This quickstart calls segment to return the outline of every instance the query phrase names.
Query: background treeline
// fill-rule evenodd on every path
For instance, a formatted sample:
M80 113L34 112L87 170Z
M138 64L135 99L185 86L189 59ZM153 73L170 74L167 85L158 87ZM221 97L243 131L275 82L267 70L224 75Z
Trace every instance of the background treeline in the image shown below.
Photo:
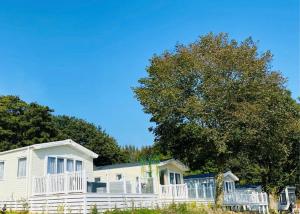
M53 114L53 110L49 107L40 105L37 103L27 103L16 96L0 96L0 151L8 150L35 144L48 142L58 140L71 139L100 155L94 162L97 165L104 165L123 162L136 162L140 160L145 156L151 156L154 152L151 147L146 147L138 148L134 146L126 146L123 148L119 146L114 138L110 136L99 126L97 126L82 119L68 116L57 116Z

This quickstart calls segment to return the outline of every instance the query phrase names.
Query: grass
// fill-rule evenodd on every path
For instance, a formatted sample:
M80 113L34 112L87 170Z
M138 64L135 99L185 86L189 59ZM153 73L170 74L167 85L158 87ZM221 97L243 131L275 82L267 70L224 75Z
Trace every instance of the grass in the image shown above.
M140 208L134 208L126 210L121 210L117 209L109 211L106 211L105 214L231 214L234 212L224 210L217 208L213 208L215 207L201 205L199 206L195 204L189 204L183 203L181 204L172 204L167 207L163 208L150 209Z
M27 214L30 212L26 211L6 211L5 214ZM1 212L0 211L0 213L1 213Z

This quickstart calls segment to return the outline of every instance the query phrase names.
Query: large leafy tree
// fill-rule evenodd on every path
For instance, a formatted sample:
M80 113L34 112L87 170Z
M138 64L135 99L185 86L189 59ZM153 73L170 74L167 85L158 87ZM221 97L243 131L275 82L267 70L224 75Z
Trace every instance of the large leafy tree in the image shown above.
M52 123L52 110L48 107L40 105L36 103L27 103L21 100L15 96L0 96L0 151L6 150L39 143L50 141L54 139L58 133Z
M201 37L194 43L187 45L177 45L174 51L167 51L161 55L155 55L150 61L150 66L146 68L148 76L139 80L140 85L134 89L137 98L143 106L146 113L151 114L151 119L156 125L151 128L156 138L156 143L162 151L182 160L190 165L191 169L203 171L213 171L221 174L224 170L231 168L247 182L261 183L267 191L279 191L284 185L295 181L298 156L300 125L300 113L299 106L285 87L286 81L280 73L271 69L272 54L268 51L259 54L257 44L250 38L246 39L240 43L234 39L230 40L227 34L222 33L217 35L209 34Z
M110 136L100 127L95 126L95 125L84 120L73 117L65 116L55 116L53 119L55 128L60 131L59 132L58 138L61 139L71 138L72 139L83 146L93 151L100 156L94 160L95 165L104 165L116 163L125 161L125 157L123 153L117 143L115 139Z

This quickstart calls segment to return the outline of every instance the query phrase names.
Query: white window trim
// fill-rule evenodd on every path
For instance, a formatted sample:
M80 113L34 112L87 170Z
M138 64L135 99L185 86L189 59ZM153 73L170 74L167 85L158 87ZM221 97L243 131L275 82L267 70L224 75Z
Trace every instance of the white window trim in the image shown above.
M170 178L171 178L170 175L172 172L174 174L175 184L172 184L173 185L179 185L177 184L176 183L176 174L179 174L180 176L180 184L183 184L183 177L182 173L181 173L177 171L168 171L169 175L168 173L168 181L171 186L171 181Z
M0 181L3 181L5 176L5 161L4 160L0 160L0 163L4 162L3 163L3 177L1 178L0 176Z
M73 171L71 171L71 172L75 172L75 169L76 165L75 167L76 161L76 159L72 158L65 158L65 172L70 173L68 170L67 172L67 160L72 160L73 164Z
M19 156L21 157L17 157L17 179L23 179L27 178L28 170L27 171L28 164L28 160L27 156ZM26 160L26 167L25 171L26 175L24 176L20 176L18 175L19 165L19 160L22 159L25 158Z
M45 155L44 166L44 175L52 175L48 173L48 158L55 158L55 170L57 173L57 159L59 158L64 159L64 173L60 173L60 174L69 173L71 173L66 171L67 169L67 159L72 160L73 160L73 164L74 170L73 172L76 172L76 162L77 160L82 162L82 170L86 169L85 168L85 161L81 158L76 157L72 156L71 157L63 155L47 155L46 157Z

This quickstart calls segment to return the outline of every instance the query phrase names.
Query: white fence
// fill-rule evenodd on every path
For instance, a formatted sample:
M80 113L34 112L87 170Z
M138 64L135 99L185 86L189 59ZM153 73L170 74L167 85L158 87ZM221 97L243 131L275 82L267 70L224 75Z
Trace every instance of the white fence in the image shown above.
M116 209L148 208L152 208L163 207L167 206L173 203L198 203L200 202L195 200L181 199L163 199L159 198L157 194L102 194L82 193L77 194L68 194L54 195L34 196L30 198L26 201L0 201L1 208L5 203L7 206L7 210L17 210L19 211L27 209L32 213L40 214L39 213L55 214L59 213L84 214L90 213L91 210L95 205L100 213L101 213L107 210ZM23 204L27 204L27 207L23 206Z
M107 187L103 188L97 188L97 192L100 193L110 193L127 194L131 194L129 193L136 194L154 194L155 192L155 183L153 178L147 178L137 177L137 180L134 181L130 180L125 180L125 179L118 181L113 181L105 182Z
M43 176L37 177L33 177L32 190L32 194L35 195L51 194L62 193L81 192L85 192L87 184L86 183L86 176L84 171L80 171L78 172L74 172L58 174L54 174Z
M254 192L250 193L240 192L236 191L236 192L224 194L224 204L229 205L237 205L241 204L241 205L245 204L246 205L251 204L264 205L268 205L268 198L267 193L263 192Z
M161 198L166 198L183 199L187 199L188 197L188 191L187 184L177 184L175 185L160 185L160 193L159 193Z
M259 213L269 213L268 206L268 197L267 193L263 192L253 192L249 193L236 191L237 192L228 193L224 194L224 205L234 210L239 210L244 209L242 210L256 211Z

